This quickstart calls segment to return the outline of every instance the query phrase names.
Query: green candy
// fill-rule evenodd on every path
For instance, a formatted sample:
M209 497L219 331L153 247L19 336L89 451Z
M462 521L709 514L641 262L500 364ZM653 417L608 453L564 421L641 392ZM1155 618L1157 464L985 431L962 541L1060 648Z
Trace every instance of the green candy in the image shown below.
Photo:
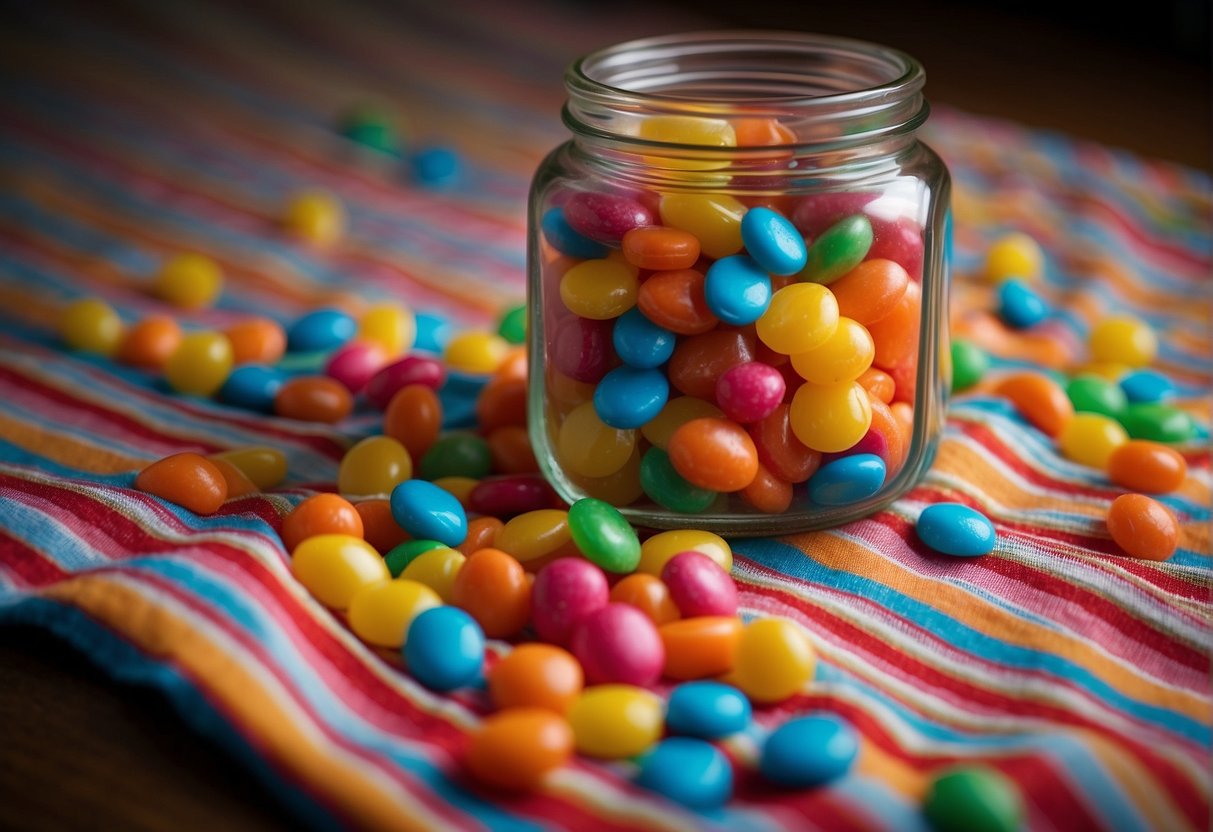
M386 154L399 155L401 150L399 138L393 121L387 113L373 106L364 105L353 110L345 117L341 132L349 139L363 146Z
M403 542L392 548L384 557L385 562L393 578L399 577L402 571L414 560L425 552L439 548L443 548L447 545L435 540L415 539Z
M643 490L653 501L672 511L687 514L696 514L705 510L716 500L717 492L695 486L682 477L674 468L667 453L659 448L652 447L643 455L640 468L640 479Z
M506 312L498 325L498 334L511 344L521 344L525 342L527 329L527 308L525 304L513 308Z
M1014 832L1022 827L1024 811L1020 794L1015 784L994 769L980 766L965 766L951 769L937 777L931 785L922 805L923 813L935 832Z
M856 214L839 221L822 233L808 248L806 267L799 273L799 279L824 284L828 284L847 273L864 260L873 242L873 230L869 220L864 214Z
M593 498L584 498L573 503L568 512L568 524L572 540L586 558L606 571L616 573L629 573L635 570L640 561L641 547L635 531L630 524L615 507L604 501Z
M974 386L983 377L990 367L990 359L987 353L980 347L964 339L954 339L951 344L952 374L952 392L959 392Z
M1190 414L1172 406L1153 402L1129 404L1120 416L1119 421L1132 439L1145 439L1163 443L1178 443L1193 439L1196 435L1196 425Z
M459 431L448 434L438 439L422 457L419 465L418 476L423 479L432 481L443 477L458 476L480 479L488 475L492 469L491 453L487 442L484 438L470 432Z
M1101 414L1119 420L1128 404L1127 397L1119 385L1095 375L1079 375L1068 382L1065 388L1068 397L1073 405L1076 412L1087 412Z

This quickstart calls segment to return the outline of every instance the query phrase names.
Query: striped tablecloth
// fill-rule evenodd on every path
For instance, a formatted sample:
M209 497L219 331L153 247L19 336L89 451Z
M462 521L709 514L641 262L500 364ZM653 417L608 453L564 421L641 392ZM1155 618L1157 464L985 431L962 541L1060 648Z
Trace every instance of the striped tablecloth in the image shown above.
M630 785L626 766L576 762L540 794L505 801L480 791L461 774L457 755L486 705L474 695L431 695L362 643L293 581L276 529L289 506L333 481L342 449L377 426L372 412L335 428L249 414L211 401L169 395L154 375L60 348L54 325L61 305L80 296L102 296L130 320L164 309L143 290L161 260L184 249L205 252L223 266L228 286L217 308L188 317L189 326L219 326L252 311L288 320L339 291L399 299L463 326L482 326L523 298L526 186L539 159L565 136L558 117L564 63L594 46L699 24L638 7L529 0L507 16L493 3L114 2L11 4L19 19L0 32L0 621L40 624L70 640L118 679L161 689L190 724L222 744L310 827L656 829L924 829L918 806L931 772L959 761L992 764L1020 785L1032 830L1202 830L1210 814L1210 454L1205 440L1182 447L1193 473L1181 491L1163 498L1182 520L1181 550L1165 564L1118 557L1101 518L1116 490L1098 473L1060 458L1052 443L993 398L976 393L955 397L938 461L924 483L887 511L835 531L735 543L745 613L785 615L803 624L821 658L812 686L782 706L760 712L754 733L724 744L738 764L737 799L722 813L696 816ZM1104 314L1126 309L1148 318L1163 339L1157 366L1178 381L1181 403L1207 428L1210 416L1210 184L1208 175L1024 127L937 109L924 132L955 175L956 324L1013 364L1022 359L1081 360L1086 329ZM272 494L233 500L203 519L131 489L140 466L177 450L208 451L270 443L288 452L292 478ZM815 708L847 717L864 738L856 770L829 788L788 793L770 788L750 768L763 727ZM991 290L972 278L991 239L1011 229L1032 233L1048 254L1043 292L1058 313L1026 342L979 327ZM409 151L434 144L457 148L469 166L463 186L446 192L417 187L401 162L357 152L334 128L341 111L367 97L384 101L404 118ZM918 511L943 498L984 510L999 528L996 552L959 563L926 553L910 531ZM277 231L284 200L303 187L339 194L351 216L347 239L327 254L305 249Z

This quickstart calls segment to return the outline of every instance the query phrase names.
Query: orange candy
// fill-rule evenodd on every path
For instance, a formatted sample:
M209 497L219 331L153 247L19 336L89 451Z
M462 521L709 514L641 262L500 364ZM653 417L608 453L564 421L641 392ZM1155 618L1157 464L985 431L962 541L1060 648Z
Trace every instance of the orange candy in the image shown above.
M486 438L494 471L501 474L513 474L534 473L540 471L526 427L517 425L504 425L489 432Z
M500 519L490 516L481 516L468 521L466 539L455 548L465 555L469 555L481 549L491 548L504 524Z
M1115 499L1109 509L1106 520L1108 530L1116 544L1129 556L1154 561L1164 561L1171 557L1177 548L1179 532L1177 520L1168 509L1154 499L1141 494L1123 494Z
M517 635L530 620L530 582L521 564L507 553L491 548L484 548L470 554L456 577L452 587L451 602L465 610L480 624L486 635L491 638L507 638Z
M337 380L324 376L304 376L287 381L275 396L274 411L279 416L312 422L335 423L345 418L353 410L353 398L348 388Z
M323 534L343 534L363 539L364 529L361 515L352 503L339 495L331 493L320 493L307 498L293 508L283 519L281 535L286 551L291 552L307 538Z
M260 489L249 478L242 470L232 463L225 459L210 456L209 461L219 470L225 481L227 489L227 499L243 497L250 494L259 493Z
M572 729L563 717L541 708L511 708L488 716L471 736L465 759L468 771L483 784L509 791L528 791L537 787L547 773L565 764L573 756L574 738Z
M253 317L232 324L223 331L232 345L233 361L236 365L247 363L274 364L282 358L285 352L287 340L283 327L272 319L261 317Z
M200 515L212 514L219 509L227 498L227 485L222 473L212 461L196 453L185 452L171 455L148 465L136 476L134 484L136 489L156 496Z
M611 588L609 597L611 602L629 604L639 609L658 626L679 619L681 614L670 596L668 588L660 578L650 574L637 572L623 578Z
M527 422L527 403L528 387L525 378L495 376L483 387L477 397L475 409L480 430L487 434L496 428L503 426L525 426Z
M705 333L717 326L718 320L708 307L704 291L705 276L703 272L688 268L677 270L657 272L640 284L637 297L637 306L649 320L679 335L692 335Z
M858 377L857 382L866 389L872 399L878 399L886 404L893 402L895 387L895 381L891 375L880 369L871 367Z
M743 427L727 419L706 417L689 421L678 428L671 436L667 450L672 465L681 476L696 486L719 492L739 491L752 483L758 471L758 457L754 442Z
M487 675L488 690L493 704L499 709L522 707L541 708L564 715L583 690L584 674L579 661L568 651L558 646L530 641L517 646L496 664Z
M864 261L829 285L839 306L839 315L852 319L865 326L869 326L889 316L896 308L904 296L911 281L905 269L895 261L884 259L874 259Z
M885 440L888 453L886 460L886 481L890 481L903 464L908 451L904 439L902 426L888 405L868 395L872 416L870 428L880 434Z
M154 315L143 319L128 329L120 342L114 357L119 362L133 366L151 369L161 369L182 341L182 330L176 320L168 316Z
M677 391L714 403L717 381L723 373L735 366L753 360L758 339L752 330L722 329L680 339L667 366L667 375L670 383Z
M1183 456L1172 448L1154 441L1137 439L1128 441L1116 448L1109 457L1107 471L1109 479L1117 485L1137 492L1160 493L1169 493L1181 487L1187 476L1187 464Z
M743 500L758 511L770 514L781 514L790 507L793 497L793 488L790 482L780 479L760 463L753 481L739 492Z
M354 506L363 523L363 539L381 554L385 554L397 545L409 539L408 533L399 526L392 513L389 499L378 498L359 501Z
M740 118L732 122L737 147L765 147L795 144L796 140L795 134L787 127L774 118Z
M1066 422L1074 415L1074 408L1063 387L1046 374L1032 371L1024 371L1011 374L998 381L992 388L992 394L1007 398L1027 421L1049 436L1054 437L1058 436Z
M662 226L640 226L632 229L624 234L621 243L623 255L628 262L640 268L655 271L675 271L689 269L696 263L700 255L700 243L695 235L683 230Z
M791 430L789 419L790 406L785 403L777 406L770 415L749 427L761 462L774 475L793 484L807 481L820 467L822 455L802 443Z
M430 387L419 384L405 385L393 395L384 413L383 434L402 443L413 460L420 460L440 435L443 416L442 405L437 395Z
M909 280L902 296L890 312L867 327L875 346L874 366L887 370L913 361L917 353L921 316L921 289L918 283Z
M704 616L675 621L659 626L658 631L665 649L666 660L664 672L667 677L677 680L689 680L718 676L732 670L735 655L743 630L743 622L739 618L728 616Z

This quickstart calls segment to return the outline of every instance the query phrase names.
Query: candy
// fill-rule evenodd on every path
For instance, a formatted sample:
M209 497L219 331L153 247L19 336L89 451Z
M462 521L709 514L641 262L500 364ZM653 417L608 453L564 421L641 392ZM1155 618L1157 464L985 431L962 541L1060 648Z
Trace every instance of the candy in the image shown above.
M1143 402L1128 404L1119 420L1132 439L1145 439L1163 443L1179 443L1193 439L1197 433L1195 422L1190 414L1175 407L1160 403Z
M1034 371L1020 371L1008 375L999 380L992 389L993 394L1007 398L1028 422L1049 436L1056 437L1074 414L1074 408L1064 389L1046 374Z
M1076 412L1100 414L1115 419L1119 419L1127 406L1128 400L1120 386L1099 376L1084 374L1072 378L1066 386L1065 390Z
M755 360L756 346L755 338L748 332L737 330L717 330L681 339L676 347L667 367L667 374L671 385L681 393L703 399L714 400L716 387L720 376L737 365Z
M456 577L451 590L451 602L471 614L481 626L489 638L509 638L518 634L528 623L531 613L531 588L521 564L509 555L496 549L486 547L469 555Z
M953 392L961 392L974 386L983 378L990 366L989 355L979 346L967 340L958 338L952 341L950 349L952 368L952 377L951 388Z
M541 233L548 244L561 253L581 259L592 259L605 257L610 249L606 246L583 235L574 230L565 217L562 206L548 208L543 215L541 221Z
M626 260L639 268L655 271L664 271L689 269L696 263L700 255L700 242L694 235L679 229L655 225L648 225L634 228L625 233L621 241L621 249Z
M576 750L581 754L602 759L622 759L640 754L660 738L663 726L663 704L660 697L640 687L620 684L606 684L587 688L572 705L567 714L568 722L573 729Z
M641 461L640 472L640 481L645 494L656 503L678 513L693 514L706 510L717 498L717 492L696 486L689 482L675 469L666 452L654 446L646 451Z
M793 487L790 482L780 479L760 463L754 480L738 493L743 500L757 511L772 514L781 514L789 508L793 499Z
M670 737L659 742L640 759L635 782L641 787L655 792L670 800L691 808L703 810L717 809L727 803L732 795L733 777L731 765L723 753L709 742L688 737Z
M763 271L778 275L792 275L804 268L807 261L807 248L803 237L792 223L782 215L768 208L754 206L742 217L741 234L746 250Z
M423 554L430 551L450 548L438 541L409 539L398 544L388 551L383 558L393 578L399 577L407 566Z
M645 317L655 324L671 332L681 335L693 335L705 333L713 329L720 322L708 304L705 287L706 277L703 272L692 268L662 271L652 275L639 286L636 297L636 306Z
M439 398L430 387L420 384L411 384L400 388L391 398L384 412L382 430L384 435L400 442L413 460L421 459L437 441L441 431L442 421L442 407Z
M278 485L285 479L287 472L287 460L282 451L275 448L255 446L250 446L219 452L211 456L223 459L238 467L260 490L268 490Z
M637 304L638 284L634 269L627 264L608 259L584 261L568 270L560 280L560 297L567 309L579 316L594 320L606 320L618 317Z
M676 334L652 322L638 307L627 311L616 320L612 333L612 342L616 353L623 362L631 367L645 369L658 367L666 362L672 356L676 342Z
M665 664L665 650L655 625L643 612L628 604L609 603L582 616L573 629L569 647L581 664L589 684L620 683L641 686L651 685L658 680ZM606 597L605 586L602 595Z
M575 381L593 384L600 380L614 364L611 323L607 321L598 321L571 315L558 323L550 347L550 361L553 369ZM585 398L578 396L575 401Z
M890 371L908 364L915 367L921 323L921 285L912 281L907 284L905 293L891 312L867 327L875 348L873 365Z
M801 691L812 676L816 661L815 651L799 627L791 620L779 618L762 618L751 621L742 632L736 650L733 669L730 680L755 703L773 703L780 702Z
M287 342L286 332L278 322L264 317L254 316L237 321L224 329L223 333L228 339L232 347L234 364L238 365L253 363L268 365L276 364L283 356L286 350Z
M1042 275L1044 267L1044 255L1037 241L1026 233L1012 232L1003 235L993 242L986 253L985 264L985 274L990 280L998 282L1014 277L1027 281L1037 280Z
M571 411L560 426L556 442L557 451L562 464L572 472L587 477L606 477L622 468L632 454L635 443L635 431L613 428L605 424L597 414L593 401L588 401Z
M727 542L717 534L703 530L687 529L674 529L655 534L645 540L641 546L641 558L637 567L639 571L656 576L660 575L666 563L677 554L686 551L697 551L706 555L716 562L726 572L731 572L733 564L732 550Z
M661 579L668 589L671 598L683 619L704 616L730 616L736 614L738 605L736 585L731 577L711 558L700 552L689 550L676 555L666 562L661 572Z
M1128 435L1120 424L1110 417L1090 412L1081 412L1075 414L1063 427L1057 438L1059 448L1064 456L1083 465L1100 469L1106 468L1109 457L1116 448L1128 441Z
M527 426L527 383L525 378L511 378L496 376L484 385L477 397L476 408L477 423L480 430L486 433L503 426Z
M906 293L910 279L906 270L898 263L885 259L870 259L862 262L830 284L830 289L838 305L839 314L867 326L885 318L896 308Z
M922 801L922 813L935 832L1016 832L1024 828L1025 808L1017 786L1003 774L990 767L970 765L951 767L933 776Z
M338 423L352 412L354 404L353 397L347 387L336 380L323 376L304 376L288 379L279 389L274 400L274 412L278 415L287 418L332 424Z
M340 128L342 135L363 147L394 156L400 156L401 144L395 124L389 114L373 104L361 105L348 114Z
M782 401L785 393L786 385L783 375L770 365L755 361L742 363L730 368L721 375L716 385L715 400L727 417L739 423L746 424L757 422L769 416Z
M417 355L408 355L380 369L367 384L364 392L369 401L380 410L386 409L397 392L408 385L421 385L436 391L442 388L446 380L446 366L436 359Z
M825 464L808 480L808 496L815 504L833 506L849 505L860 502L876 494L884 483L887 471L886 462L879 456L867 453L858 453L839 458Z
M363 524L363 538L381 553L385 554L407 539L408 535L398 524L392 515L389 500L382 498L360 500L353 504Z
M573 195L564 205L564 216L570 227L579 234L601 243L618 246L629 231L641 227L653 225L654 215L645 205L625 195L582 191Z
M747 208L733 196L723 194L681 193L664 194L659 205L662 224L689 232L699 240L702 253L715 260L737 253L742 248L741 221Z
M453 431L436 440L421 458L418 468L420 478L432 481L450 477L465 477L477 480L489 474L492 468L491 450L484 438L468 431Z
M669 733L709 739L721 738L744 731L750 724L752 716L752 707L745 695L734 686L707 680L682 683L670 692L667 705L666 726Z
M552 488L542 476L532 470L523 473L493 476L480 480L467 495L466 504L470 511L509 519L515 515L545 508L559 502ZM519 436L516 444L530 454L530 446L522 444L525 436L522 428L509 427L497 429L490 437L490 448L494 447L493 440L504 432L517 432ZM497 464L498 470L505 469L509 466Z
M411 580L384 580L365 584L349 598L347 616L351 630L365 642L383 647L398 649L405 643L406 636L414 619L423 612L441 605L441 598L429 587Z
M683 424L695 418L706 417L719 417L724 414L715 405L694 396L678 396L670 399L658 415L641 428L642 436L654 446L663 450L667 448L669 439L675 430Z
M118 344L114 357L117 361L130 365L153 370L160 370L179 346L183 336L181 328L175 319L166 316L152 315L139 321L124 332ZM108 325L101 323L102 328ZM105 352L101 349L93 351Z
M1129 372L1119 379L1119 384L1128 401L1134 403L1153 403L1162 402L1174 394L1175 390L1175 384L1171 379L1161 372L1145 368Z
M796 353L791 356L792 366L801 377L807 381L822 385L833 385L856 380L870 367L875 356L875 344L869 331L861 324L849 318L839 317L835 331L817 347L802 353Z
M719 676L730 671L734 666L743 631L743 622L735 616L703 616L669 622L659 626L658 633L664 647L665 659L664 675L671 679L688 680Z
M598 384L593 399L595 411L606 426L621 429L631 429L640 427L656 416L666 404L669 394L669 385L664 373L658 370L622 366L610 371Z
M537 643L523 643L515 647L492 668L487 677L489 695L498 709L522 707L542 708L562 715L566 713L581 694L584 686L583 669L574 656L561 647Z
M539 638L550 643L564 646L568 645L579 623L591 614L605 607L609 602L609 590L606 576L602 569L586 560L565 557L555 560L538 571L532 589L532 623Z
M479 678L484 661L485 649L485 637L479 625L464 611L452 606L439 606L427 609L414 616L408 628L403 650L404 660L411 675L428 688L441 692L453 690L473 683ZM391 583L408 583L406 580Z
M812 787L833 781L847 774L859 754L859 739L854 729L845 721L831 714L815 713L785 721L769 734L763 743L758 767L766 779L780 785L796 788Z
M346 609L362 588L390 581L389 571L380 555L361 538L346 534L320 534L307 538L293 548L291 559L291 569L296 578L321 604L336 609Z
M140 471L133 482L135 488L202 515L210 515L217 511L228 497L227 482L222 473L211 461L196 453L183 452L174 454L151 463Z
M1118 363L1133 368L1145 367L1154 360L1158 349L1157 338L1147 323L1133 315L1120 315L1104 319L1091 328L1088 338L1088 347L1092 361Z
M519 514L508 520L497 534L493 545L524 563L540 560L569 545L571 537L568 527L568 511L556 509L539 509Z
M524 344L526 339L528 309L525 303L506 310L501 317L498 323L497 333L510 344Z
M287 346L291 352L316 352L336 349L352 339L357 334L357 323L353 316L344 310L333 307L316 309L296 319L286 330Z
M421 148L408 159L409 169L413 181L422 187L433 190L445 190L458 186L464 177L464 164L461 155L453 148L436 145Z
M800 483L809 479L821 464L821 453L806 446L792 430L789 418L791 408L786 404L779 404L768 416L751 426L749 430L761 463L780 479L793 483Z
M1012 277L1003 281L998 287L998 313L1003 322L1015 329L1028 329L1043 321L1049 314L1048 305L1027 282L1019 278Z
M281 535L286 551L291 552L307 538L324 534L341 534L362 538L364 531L361 516L352 503L340 495L328 493L321 493L310 496L291 509L283 519Z
M670 461L676 471L690 483L701 488L722 492L737 491L749 484L757 474L758 456L753 440L741 426L727 419L701 418L686 422L671 435L667 449Z
M822 284L828 284L850 271L866 258L873 241L873 231L871 221L863 214L856 214L839 221L819 235L808 248L806 264L799 275L800 279Z
M727 324L740 326L754 322L766 311L772 296L771 281L765 269L752 257L745 255L734 255L715 261L706 271L704 283L704 297L708 307L717 318Z
M961 503L941 502L927 507L920 514L916 523L916 531L919 538L926 546L939 553L959 557L973 557L986 554L993 550L997 542L997 535L993 524L985 515Z
M447 343L443 352L443 359L450 370L472 374L488 374L494 372L504 359L509 347L508 342L495 332L470 330L458 334Z
M655 576L643 573L634 573L623 578L610 589L609 600L613 603L623 603L632 605L644 613L658 626L678 619L680 614L670 595L669 590L663 582Z
M384 351L376 344L354 340L334 351L329 357L324 366L324 374L342 383L353 393L359 393L374 375L381 369L384 363Z
M437 540L449 546L458 546L467 536L467 517L462 505L452 495L430 482L419 479L408 479L397 484L391 491L390 501L393 515L401 527L416 538Z
M164 262L151 283L151 294L168 303L183 309L200 309L212 306L221 293L223 285L223 274L217 263L209 257L195 253L184 253L173 256Z
M1115 543L1129 556L1147 560L1164 561L1173 555L1178 545L1179 529L1176 518L1165 506L1150 497L1140 494L1122 494L1114 500L1108 510L1106 521L1108 530Z
M650 115L640 122L637 133L640 138L652 141L684 145L699 145L711 147L733 147L737 143L733 125L727 120L692 116L670 115ZM694 170L705 170L721 167L725 163L707 160L661 157L655 164Z
M478 549L492 547L500 530L504 527L504 522L495 516L479 516L468 521L467 533L463 541L457 545L457 549L465 554L470 554ZM466 507L467 503L460 498L460 503Z
M641 546L635 531L614 506L601 500L587 497L576 501L570 508L568 514L568 525L573 542L586 558L609 572L628 573L636 569L641 555Z
M479 481L473 478L456 475L435 478L431 480L434 485L446 491L457 499L466 509L468 502L468 497Z
M799 387L793 397L788 414L789 425L796 438L807 447L820 452L835 452L847 450L864 437L871 425L872 417L870 401L865 390L857 382L846 382L841 384L821 385L806 383Z
M791 355L810 351L825 342L838 326L839 312L837 302L828 288L814 283L794 283L775 292L766 311L756 320L758 338L771 349L780 354Z
M507 791L527 791L537 788L548 773L564 765L573 755L575 730L563 718L545 709L521 707L501 711L487 717L471 735L465 758L465 765L473 777L487 785Z
M283 226L288 233L306 242L320 246L328 246L337 242L344 233L346 222L344 207L337 196L329 192L321 190L309 190L293 194L287 204L283 219Z
M1110 480L1121 487L1137 492L1166 493L1174 491L1182 486L1187 476L1187 462L1181 454L1163 444L1148 440L1133 439L1123 443L1113 450L1107 460L1107 473Z
M221 401L244 409L267 413L273 412L275 399L286 380L285 375L277 369L258 364L247 364L233 368L218 391L217 396Z
M170 356L164 366L164 377L169 386L177 392L202 396L210 396L220 389L231 371L233 364L231 345L221 333L209 331L197 331L184 335L177 348Z
M412 476L412 462L409 453L401 443L391 437L380 435L373 435L360 440L344 454L338 469L338 489L342 494L353 495L389 494L398 485Z
M420 553L401 569L396 577L421 584L432 590L445 603L453 603L453 588L455 580L466 561L466 556L460 551L444 546L439 546Z

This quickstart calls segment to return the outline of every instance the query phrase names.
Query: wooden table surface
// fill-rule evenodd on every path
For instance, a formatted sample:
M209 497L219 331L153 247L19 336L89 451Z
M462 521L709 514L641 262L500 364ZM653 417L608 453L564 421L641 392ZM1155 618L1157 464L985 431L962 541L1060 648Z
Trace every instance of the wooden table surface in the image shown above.
M1185 0L1151 4L1153 26L1104 19L1099 27L1084 11L1107 18L1107 7L1092 3L989 5L937 2L928 6L874 2L813 6L803 19L788 16L784 4L749 1L741 13L731 4L700 0L692 5L701 14L715 14L725 25L804 29L855 36L895 45L916 56L927 67L929 100L977 113L1003 117L1206 170L1210 169L1210 84L1206 5ZM229 830L297 828L299 824L208 739L187 728L161 694L112 682L72 648L36 630L0 628L0 829ZM1171 27L1157 24L1159 17L1180 21Z

